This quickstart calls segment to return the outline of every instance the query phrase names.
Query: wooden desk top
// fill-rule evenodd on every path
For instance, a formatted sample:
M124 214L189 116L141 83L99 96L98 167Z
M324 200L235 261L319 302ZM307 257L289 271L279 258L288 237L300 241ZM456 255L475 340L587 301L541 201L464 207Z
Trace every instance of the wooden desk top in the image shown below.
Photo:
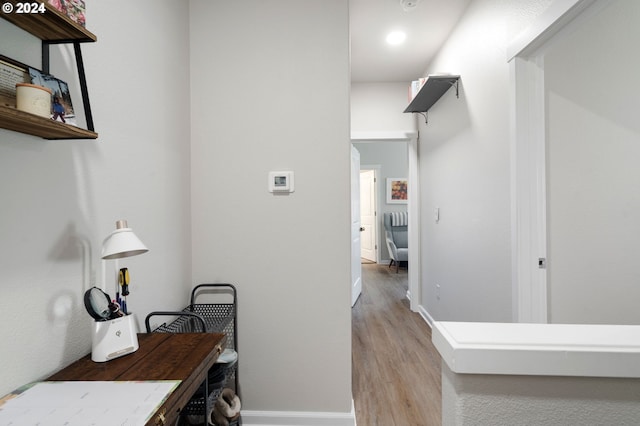
M97 363L91 360L90 354L84 357L48 378L47 381L110 381L181 380L181 383L152 417L147 425L173 424L183 408L204 380L208 371L213 365L222 351L226 342L226 335L217 333L183 333L179 334L161 333L152 333L148 334L138 334L139 348L137 352L103 363Z

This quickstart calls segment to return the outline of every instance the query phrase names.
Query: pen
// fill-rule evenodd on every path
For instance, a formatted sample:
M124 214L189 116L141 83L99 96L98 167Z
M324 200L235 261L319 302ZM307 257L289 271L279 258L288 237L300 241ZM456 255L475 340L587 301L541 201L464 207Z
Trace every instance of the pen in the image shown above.
M121 268L119 271L119 284L121 285L122 289L121 295L125 297L122 301L121 306L124 313L127 314L127 310L126 297L129 293L129 286L130 278L128 268Z

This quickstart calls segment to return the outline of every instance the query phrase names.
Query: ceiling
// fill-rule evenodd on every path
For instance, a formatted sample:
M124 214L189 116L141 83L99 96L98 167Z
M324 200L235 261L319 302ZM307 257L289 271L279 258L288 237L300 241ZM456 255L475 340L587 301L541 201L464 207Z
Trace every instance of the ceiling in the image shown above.
M470 0L350 0L351 59L351 82L409 82L423 76L429 63L461 16ZM403 30L408 35L403 45L391 46L384 41L388 33L395 30ZM406 11L403 5L415 5Z

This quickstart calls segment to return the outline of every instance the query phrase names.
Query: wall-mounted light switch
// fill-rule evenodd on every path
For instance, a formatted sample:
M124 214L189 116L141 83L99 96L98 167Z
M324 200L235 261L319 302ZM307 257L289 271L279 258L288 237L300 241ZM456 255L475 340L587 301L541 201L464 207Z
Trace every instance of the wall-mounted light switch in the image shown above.
M439 207L436 207L434 210L434 217L435 223L438 223L439 221L440 215L440 211Z

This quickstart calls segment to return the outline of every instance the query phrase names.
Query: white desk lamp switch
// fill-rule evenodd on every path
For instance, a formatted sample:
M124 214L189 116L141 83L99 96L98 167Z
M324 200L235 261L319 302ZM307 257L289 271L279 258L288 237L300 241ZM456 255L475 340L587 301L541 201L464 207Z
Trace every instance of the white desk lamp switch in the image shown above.
M294 173L291 171L280 171L276 172L269 172L269 192L276 193L290 193L294 192Z

